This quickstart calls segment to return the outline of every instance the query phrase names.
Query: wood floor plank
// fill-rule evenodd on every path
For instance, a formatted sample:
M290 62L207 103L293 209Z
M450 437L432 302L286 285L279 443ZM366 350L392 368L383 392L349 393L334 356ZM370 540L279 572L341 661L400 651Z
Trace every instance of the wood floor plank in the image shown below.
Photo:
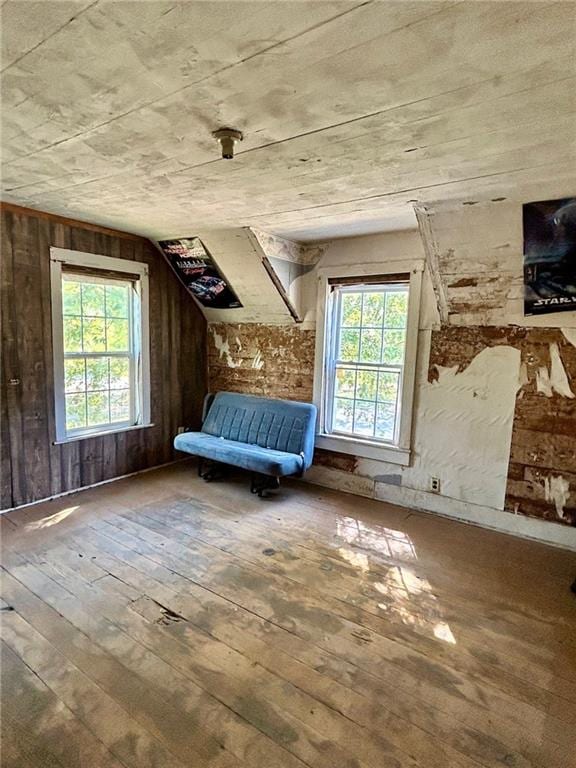
M295 483L287 484L277 499L264 502L247 493L244 478L206 485L193 475L193 465L186 463L12 512L3 519L3 656L7 661L5 765L16 768L37 764L47 768L194 766L210 768L470 768L571 768L576 750L576 639L573 598L568 591L574 561L567 553L383 504Z
M18 766L20 758L25 765L27 759L37 766L44 764L35 762L41 754L46 761L65 768L126 768L126 764L110 753L106 747L91 731L23 661L14 650L2 640L1 645L2 679L2 722L10 732L12 743L11 751ZM16 722L18 726L17 730L10 729L9 722Z
M467 638L462 631L458 631L458 646L450 644L453 634L440 609L428 619L422 617L422 598L428 596L420 580L414 580L406 586L406 576L390 579L390 574L375 583L373 573L365 577L338 569L322 559L309 562L298 556L292 547L263 547L263 539L252 531L246 533L244 525L231 530L222 525L214 511L204 527L198 532L197 511L183 504L179 508L156 512L143 507L136 512L127 514L128 519L150 526L155 532L164 533L176 530L181 533L183 542L196 540L235 555L251 563L288 577L306 586L312 586L329 598L333 596L379 618L371 621L364 617L362 623L377 632L382 631L389 637L422 649L430 657L456 664L458 656L462 656L462 663L469 672L492 681L506 691L531 703L541 700L548 712L555 706L560 713L566 709L564 698L576 701L576 670L566 665L556 674L548 658L541 659L535 652L531 655L496 652ZM402 610L406 624L390 621L389 613L380 608L387 587L389 593L402 592ZM441 642L444 631L447 642Z
M317 622L331 623L333 633L337 633L343 641L351 634L371 644L372 653L377 652L394 663L403 664L405 668L422 663L430 676L444 675L457 690L458 694L478 704L490 699L492 708L499 702L503 713L507 712L513 702L519 718L532 718L535 724L538 720L538 713L533 705L528 702L524 708L518 698L508 700L492 687L482 686L477 680L472 686L456 663L449 667L429 658L415 642L410 649L386 636L386 627L378 634L379 627L374 628L374 621L367 621L367 615L360 616L356 610L348 610L346 605L333 600L326 595L318 596L311 589L300 587L297 593L299 602L314 614ZM268 607L273 615L284 600L293 612L298 610L294 605L294 591L292 583L274 574L262 574L259 569L244 568L242 562L233 556L220 558L205 547L195 542L187 547L155 532L148 533L145 526L109 519L105 524L117 526L123 534L141 536L151 549L147 550L139 543L132 544L147 552L150 557L164 557L167 553L178 562L185 575L191 575L187 560L193 553L194 557L194 569L191 577L196 579L200 560L210 563L204 567L209 579L221 578L221 572L213 564L220 563L224 573L233 572L235 585L243 585L261 598L271 583L277 586L277 595L284 595ZM556 702L560 711L567 708L562 701ZM420 651L419 657L413 651Z
M100 652L92 655L91 674L104 684L102 675L107 674L108 685L116 685L108 672L101 670L100 658L103 652L113 653L122 665L147 681L150 696L160 695L180 711L181 727L194 731L195 724L209 736L211 741L219 742L224 748L250 762L251 756L273 755L277 765L283 768L296 768L302 764L278 747L272 742L205 693L202 689L180 676L174 674L174 668L152 653L134 637L125 635L119 626L115 625L104 616L91 610L92 603L97 600L98 592L87 596L85 604L59 589L59 585L43 578L41 570L26 563L11 563L13 578L8 577L7 589L11 589L11 595L18 598L17 606L34 616L34 621L39 622L43 616L30 605L30 596L22 593L23 586L34 594L40 593L53 611L60 612L71 623L101 648ZM118 685L125 685L127 675L124 669L124 675L120 674ZM18 576L23 582L18 587Z
M346 754L343 744L354 744L355 764L377 766L383 754L395 751L383 742L376 745L350 721L301 692L298 688L278 679L234 650L189 624L185 647L157 622L151 626L138 615L126 611L123 603L109 598L98 601L97 581L93 589L78 587L79 596L87 607L105 615L118 626L191 679L196 684L216 696L227 706L269 735L286 742L286 747L308 765L321 767L335 764L352 765L352 756ZM416 768L416 762L396 750L394 756L397 765ZM54 604L60 612L66 612L69 599L65 596ZM163 616L156 605L158 619Z
M396 697L410 695L414 706L414 699L423 698L432 706L441 707L445 716L454 718L462 724L462 732L474 738L474 734L486 731L492 734L490 745L492 751L500 750L503 755L515 750L502 746L511 740L519 752L526 751L531 754L533 750L538 757L538 744L532 745L530 741L531 735L522 729L508 728L504 722L493 723L485 712L485 708L467 704L465 699L445 690L446 680L436 680L428 675L422 675L423 680L394 666L387 665L385 661L371 658L370 663L365 663L363 653L355 646L348 646L346 658L352 661L365 672L378 675L381 681L392 686ZM556 723L552 736L568 746L559 750L558 764L563 765L563 753L570 749L571 741L565 730ZM172 555L152 549L147 553L153 557L166 558L166 563L171 563L172 567L184 571L188 571ZM321 643L321 647L336 656L340 655L335 645ZM259 610L252 605L249 600L247 604L238 606L258 614ZM142 550L150 545L143 546L136 541L135 546ZM104 541L100 539L99 544L100 548L108 546ZM304 636L309 642L311 638L310 632L305 632ZM76 541L74 546L81 547L85 542ZM271 617L272 624L277 623L277 619ZM141 567L146 570L145 562L141 562ZM118 529L117 539L123 533ZM364 643L355 639L355 645ZM287 626L288 631L293 631L293 627ZM358 659L353 655L357 651L359 655ZM549 719L542 716L540 722ZM503 739L503 743L499 743L498 738ZM185 592L191 592L188 586ZM517 762L522 759L517 755Z
M47 768L64 768L63 763L51 752L41 746L32 734L25 729L18 720L11 717L4 711L0 723L0 738L1 742L0 763L3 768L36 768L40 766Z
M396 741L409 744L411 754L420 752L423 762L428 768L442 768L447 765L462 768L478 764L468 760L462 755L453 750L441 746L425 732L398 718L383 716L381 706L370 706L370 700L355 696L362 710L359 720L361 725L371 727L373 740L376 734L386 733L386 740L392 744ZM301 664L297 675L287 673L286 663L295 668L290 658L284 654L285 658L284 666L278 663L278 649L267 647L261 640L254 649L254 638L243 632L244 637L239 640L236 632L236 647L250 662L249 674L253 684L255 675L251 668L261 667L277 673L279 665L284 674L280 676L280 680L291 681L299 689L304 690L308 687L308 693L315 699L306 705L314 708L313 721L318 719L318 703L323 704L321 675L316 671ZM325 696L327 707L339 713L345 708L349 692L342 691L344 697ZM77 588L82 597L83 604L94 608L94 612L110 612L109 601L105 609L100 609L94 602L95 598L77 584ZM122 583L119 578L110 578L113 585L112 592L125 598L118 608L120 612L118 622L119 626L123 624L121 614L130 603L122 589L118 591L116 585ZM153 604L151 618L157 619L162 616L160 605L156 600L148 598L148 602ZM166 601L178 601L177 592L163 593L157 595ZM384 755L394 750L391 745L382 743L378 755ZM142 609L142 601L137 601L140 605L131 606L132 609L144 614L150 613ZM91 586L100 588L107 579L100 579ZM28 609L37 621L38 613L31 605ZM178 623L172 624L168 622L171 632L182 625ZM57 605L59 611L65 612L65 606L60 601ZM351 714L345 713L346 718L354 722L358 722ZM61 564L57 572L59 576L67 568ZM310 676L315 676L317 682L313 685L309 685ZM268 665L263 663L264 650L268 658ZM114 643L114 652L119 653L118 642ZM42 562L40 567L46 573L46 563ZM205 616L206 610L204 604L201 608L201 613ZM22 612L22 600L16 604ZM193 600L188 605L198 605L197 601ZM223 626L230 626L230 621L223 622ZM235 644L228 641L227 645L234 648ZM357 745L358 752L362 752L362 746ZM407 764L403 762L395 761L398 765ZM371 716L375 721L374 725L370 721ZM345 737L350 738L351 734L347 732ZM263 683L258 681L259 690ZM221 641L230 640L228 636ZM328 688L334 688L333 682ZM88 631L84 624L83 631ZM238 610L233 607L231 612Z
M337 502L338 493L323 489L307 495L304 502L300 495L293 499L284 499L272 510L259 507L253 499L243 505L236 517L266 521L270 530L307 532L310 537L309 546L315 550L333 553L346 548L351 554L362 553L369 556L371 562L393 562L404 567L424 569L431 583L451 595L456 594L473 603L481 597L481 607L487 599L491 613L499 615L522 628L528 623L533 624L532 629L548 630L546 640L550 642L557 638L563 643L576 644L567 600L561 600L566 614L553 611L553 622L545 623L550 606L557 607L563 593L560 588L565 583L566 565L570 563L570 552L558 552L555 558L546 557L550 548L535 542L523 542L521 547L510 537L427 515L420 515L386 504L375 505L372 501L356 497L347 506ZM234 484L222 483L202 487L195 484L188 478L175 483L178 492L183 493L186 487L192 490L195 502L205 503L233 513L236 508L231 500L238 492ZM523 588L522 575L526 566L537 567L539 574L551 570L551 561L563 563L553 578L539 579L528 592ZM499 543L493 555L488 546L483 546L483 538ZM446 543L463 536L466 544L451 547ZM392 522L382 522L382 506L392 518ZM426 529L426 539L415 532L416 526ZM428 537L435 557L427 557ZM545 592L543 600L535 600L541 591ZM289 514L284 514L282 506L288 504ZM458 579L450 578L454 571L458 573ZM478 546L473 543L478 536L481 540ZM510 601L506 597L510 590L513 596ZM498 586L498 594L494 593L494 584Z
M181 761L137 723L133 718L69 661L14 610L3 622L2 639L24 662L109 749L112 753L128 766L147 768L184 768L186 763Z
M62 614L55 611L8 574L2 576L3 587L20 615L80 670L126 710L143 726L188 766L206 766L224 768L237 768L243 764L226 751L224 745L200 728L194 718L159 694L150 680L131 672L121 662L124 653L135 653L138 649L119 634L114 626L108 625L108 647L115 655L90 640L99 627L97 619L80 609L74 596L66 594L57 583L51 589L61 596L59 604ZM71 613L81 625L80 630L65 618ZM150 657L144 661L154 666L156 660Z

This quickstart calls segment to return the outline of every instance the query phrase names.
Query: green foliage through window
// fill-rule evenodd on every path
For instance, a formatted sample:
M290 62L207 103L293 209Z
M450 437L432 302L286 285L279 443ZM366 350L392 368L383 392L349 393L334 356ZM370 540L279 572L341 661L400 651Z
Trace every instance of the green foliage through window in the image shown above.
M337 314L335 327L336 341L332 414L332 429L337 432L385 441L394 441L396 433L401 384L405 353L408 306L408 287L383 285L372 287L342 288L336 299Z
M101 280L75 276L68 273L63 276L62 290L64 364L65 420L67 431L71 431L130 422L133 410L132 389L131 286L128 281L111 280L107 283Z

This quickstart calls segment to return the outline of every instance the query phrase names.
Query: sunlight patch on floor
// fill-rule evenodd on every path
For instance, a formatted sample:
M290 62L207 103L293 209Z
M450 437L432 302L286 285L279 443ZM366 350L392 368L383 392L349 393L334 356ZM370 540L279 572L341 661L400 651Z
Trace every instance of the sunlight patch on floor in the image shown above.
M79 509L79 505L75 505L61 510L51 515L36 521L30 523L25 526L25 530L38 530L54 526L60 523L67 518L77 510Z

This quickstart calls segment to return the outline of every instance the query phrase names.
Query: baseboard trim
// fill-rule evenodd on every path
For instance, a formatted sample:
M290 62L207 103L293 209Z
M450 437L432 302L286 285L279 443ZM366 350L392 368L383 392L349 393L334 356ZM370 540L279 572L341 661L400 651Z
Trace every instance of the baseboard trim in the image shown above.
M141 470L107 479L93 484L72 489L63 492L30 502L9 508L0 509L0 515L10 512L20 510L43 503L65 497L70 495L132 477L184 462L191 461L191 457L186 457L150 467Z
M356 495L375 499L429 514L435 515L503 533L576 552L576 527L567 526L490 507L479 505L424 491L377 482L372 479L334 469L315 466L303 477L307 482Z

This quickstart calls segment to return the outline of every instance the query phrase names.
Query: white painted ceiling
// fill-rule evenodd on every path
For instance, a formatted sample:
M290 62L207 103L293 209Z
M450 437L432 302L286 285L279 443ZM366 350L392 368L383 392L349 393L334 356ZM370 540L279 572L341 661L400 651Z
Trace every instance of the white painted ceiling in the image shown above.
M305 241L415 226L413 202L486 200L512 194L516 200L553 180L557 196L575 194L576 8L574 2L520 2L467 0L463 2L379 1L174 2L99 0L4 0L2 7L2 164L4 200L155 237L183 236L206 230L248 226ZM210 132L223 125L241 129L246 136L233 161L222 161Z

